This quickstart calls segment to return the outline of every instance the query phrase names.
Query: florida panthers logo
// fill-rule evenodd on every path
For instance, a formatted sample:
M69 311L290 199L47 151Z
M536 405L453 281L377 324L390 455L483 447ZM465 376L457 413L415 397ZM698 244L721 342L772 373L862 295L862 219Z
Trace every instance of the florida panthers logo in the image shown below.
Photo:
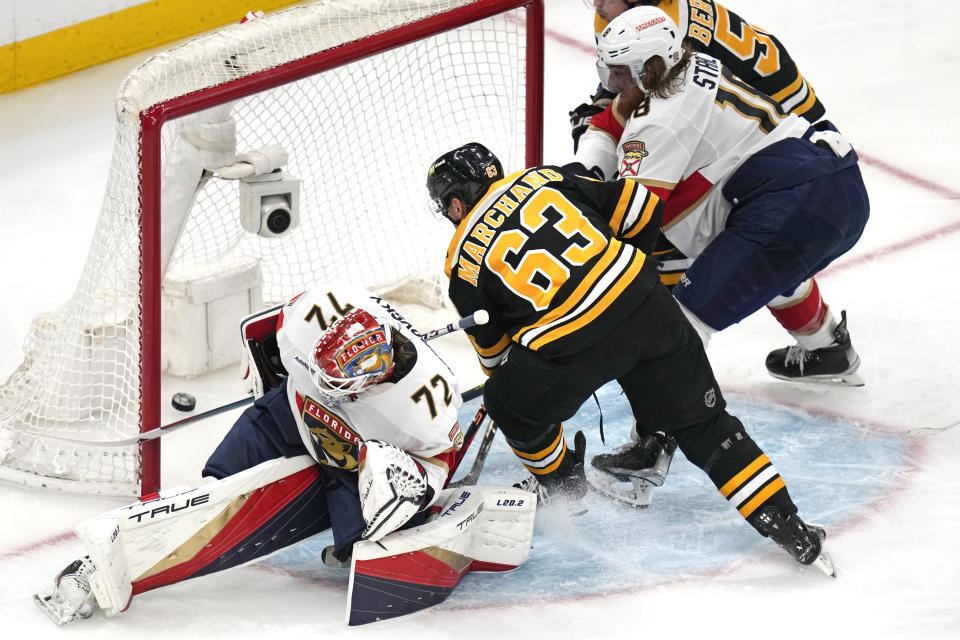
M641 141L631 141L623 144L623 159L621 163L620 177L635 177L639 175L640 171L639 167L643 159L650 154L645 148L645 143Z
M350 470L356 468L361 436L347 424L344 419L311 398L297 394L297 400L301 410L301 417L310 432L317 460L321 463L339 467Z

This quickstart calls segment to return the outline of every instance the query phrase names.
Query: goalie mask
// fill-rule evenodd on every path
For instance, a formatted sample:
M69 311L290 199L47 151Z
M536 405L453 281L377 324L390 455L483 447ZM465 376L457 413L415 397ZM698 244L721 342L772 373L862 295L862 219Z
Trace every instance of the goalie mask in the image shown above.
M354 397L363 390L388 378L396 367L392 345L394 330L389 323L383 323L363 309L356 309L345 316L321 334L315 343L312 352L314 361L311 368L311 376L322 394L333 401L341 402L350 397Z
M664 61L668 69L680 61L682 54L682 39L675 23L661 9L651 6L640 6L628 10L612 20L607 27L597 38L598 50L601 61L608 66L620 65L628 67L631 75L641 89L645 62L655 56L660 56Z
M447 210L454 196L462 201L470 211L482 198L493 183L503 178L503 170L499 159L482 144L471 142L446 153L436 160L429 168L426 186L439 214L447 218Z

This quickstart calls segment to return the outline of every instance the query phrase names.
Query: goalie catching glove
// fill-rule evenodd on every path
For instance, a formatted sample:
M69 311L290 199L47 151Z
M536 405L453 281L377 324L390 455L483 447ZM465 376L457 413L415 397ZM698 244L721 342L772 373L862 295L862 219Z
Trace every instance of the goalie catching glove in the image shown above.
M378 440L371 439L362 442L359 455L359 495L363 516L367 526L362 535L363 539L375 541L398 529L423 508L432 502L434 491L428 483L427 475L422 465L398 447Z

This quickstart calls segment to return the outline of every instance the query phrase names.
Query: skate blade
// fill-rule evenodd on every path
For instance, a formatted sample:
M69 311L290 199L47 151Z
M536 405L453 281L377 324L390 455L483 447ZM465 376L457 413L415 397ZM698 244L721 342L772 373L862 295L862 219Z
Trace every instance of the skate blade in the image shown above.
M586 469L586 477L589 485L597 492L607 497L637 508L644 508L650 505L652 498L652 490L654 486L648 482L639 479L632 482L620 482L609 475L592 469Z
M816 384L838 386L861 387L865 386L865 381L857 372L839 375L810 376L800 377L792 377L779 375L768 371L771 376L779 380L809 384Z
M812 564L830 577L836 578L838 574L838 569L831 557L826 551L821 551L820 555L817 558Z
M52 591L48 593L37 593L33 595L34 601L47 616L57 625L61 626L78 618L78 614L64 601L55 593Z

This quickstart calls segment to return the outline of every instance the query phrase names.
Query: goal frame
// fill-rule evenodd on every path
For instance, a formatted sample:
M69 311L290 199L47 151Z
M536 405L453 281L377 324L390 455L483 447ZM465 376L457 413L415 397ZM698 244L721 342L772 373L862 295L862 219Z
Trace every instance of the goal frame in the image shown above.
M140 131L139 145L140 263L141 330L140 335L140 433L161 427L161 254L161 132L164 124L173 119L192 114L225 102L242 98L295 81L512 10L524 8L526 12L525 45L526 49L525 142L526 167L542 163L543 130L544 0L478 0L473 3L380 33L344 43L339 46L208 88L151 105L139 113ZM141 495L148 495L160 491L161 440L155 439L140 444L141 466Z

